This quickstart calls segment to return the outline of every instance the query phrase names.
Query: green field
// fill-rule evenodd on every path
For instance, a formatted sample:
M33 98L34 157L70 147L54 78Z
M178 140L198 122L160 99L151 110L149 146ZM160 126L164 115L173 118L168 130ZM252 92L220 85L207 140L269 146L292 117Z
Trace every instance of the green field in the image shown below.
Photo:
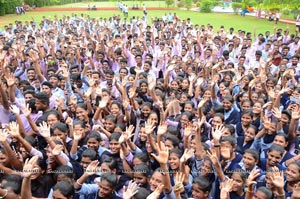
M171 12L176 12L180 19L191 18L193 24L205 25L209 23L218 29L221 25L225 25L225 29L230 29L229 28L234 26L235 30L241 29L247 31L252 32L255 25L257 28L257 33L263 33L268 30L273 32L274 26L274 22L270 22L263 19L256 19L255 17L245 16L247 17L242 17L238 15L230 14L226 14L210 13L206 14L192 11L176 10L172 11L148 11L148 19L151 19L151 17L161 17L165 14ZM6 24L10 23L14 23L15 20L19 20L23 21L30 20L33 18L38 22L42 19L43 16L50 17L52 20L56 14L59 18L65 15L71 15L72 13L90 15L90 17L95 18L104 17L108 18L115 14L122 14L118 11L101 11L90 11L68 12L67 11L61 12L29 12L24 15L19 16L14 14L0 17L0 27L2 27ZM142 16L142 11L141 10L137 11L129 11L129 17L136 16ZM287 25L284 23L278 23L277 27L285 29ZM296 26L292 24L290 26L290 32L294 32Z

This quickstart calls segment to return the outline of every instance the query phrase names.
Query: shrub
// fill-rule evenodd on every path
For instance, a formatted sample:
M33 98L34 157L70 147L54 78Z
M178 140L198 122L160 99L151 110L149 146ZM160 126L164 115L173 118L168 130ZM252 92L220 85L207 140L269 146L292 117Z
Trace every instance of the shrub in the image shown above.
M197 7L201 7L201 2L197 2L196 5Z
M287 15L289 15L290 11L289 9L283 9L282 12L282 14Z
M185 8L188 10L190 10L190 9L192 6L192 0L185 0L184 3Z
M181 1L177 3L177 6L180 8L184 7L184 2Z
M234 2L232 3L232 7L235 13L238 14L240 8L241 10L242 7L242 3Z
M24 0L25 5L33 6L35 2L35 0Z
M168 7L172 5L173 4L173 0L165 0L165 2L167 6Z
M210 13L212 10L214 4L213 1L209 0L203 0L201 3L201 7L200 11L204 13Z

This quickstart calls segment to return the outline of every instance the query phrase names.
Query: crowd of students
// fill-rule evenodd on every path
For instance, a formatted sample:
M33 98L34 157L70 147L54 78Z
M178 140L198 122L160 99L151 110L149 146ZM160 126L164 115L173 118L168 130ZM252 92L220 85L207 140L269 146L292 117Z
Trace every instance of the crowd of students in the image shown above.
M4 31L0 32L0 68L1 72L0 101L0 119L1 123L0 140L0 198L98 199L103 198L145 199L163 198L228 199L273 199L296 199L300 197L300 158L299 149L300 87L299 38L297 29L296 34L274 27L274 31L257 34L241 30L217 28L200 20L197 24L171 13L160 18L147 19L136 17L126 19L116 16L95 19L88 16L74 14L52 19L44 17L40 23L17 21L6 26Z

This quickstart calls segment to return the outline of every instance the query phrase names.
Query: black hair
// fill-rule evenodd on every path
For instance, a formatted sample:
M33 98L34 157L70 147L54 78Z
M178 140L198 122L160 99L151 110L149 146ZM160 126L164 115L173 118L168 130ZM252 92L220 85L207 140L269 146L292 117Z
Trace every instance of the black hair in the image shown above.
M90 140L88 139L92 138L96 139L99 143L100 142L102 141L100 133L96 131L91 131L87 136L86 140Z
M53 190L56 191L54 190L59 190L60 193L64 196L68 198L72 198L74 196L75 192L75 190L73 184L67 181L62 181L58 182L54 187Z
M57 129L62 132L64 133L68 133L69 130L67 125L63 123L59 122L60 123L56 123L53 127L52 130L55 131L53 130Z
M178 139L179 138L173 135L168 135L165 140L165 141L169 140L169 141L173 143L171 144L175 147L173 148L179 147L180 140Z
M1 180L2 187L0 188L7 189L11 189L14 193L19 194L20 194L21 190L22 178L20 175L12 174L8 175L4 175L2 179ZM3 181L6 181L6 183L3 183Z
M134 155L133 159L137 158L138 159L143 162L143 163L148 164L150 160L148 154L146 153L138 153L134 154Z
M40 101L44 104L45 104L49 106L50 102L50 100L48 96L45 92L38 92L40 93L36 93L34 97L38 100Z
M102 165L102 163L106 163L111 170L116 169L118 168L118 164L116 160L115 159L111 157L108 157L104 159L101 163Z
M79 120L74 120L73 123L73 127L77 126L75 125L79 125L83 128L86 128L86 125L83 121Z
M86 149L84 152L83 150L82 157L85 157L91 159L92 161L97 160L98 156L97 152L95 150L91 149Z
M151 174L149 167L145 164L141 164L134 166L133 171L135 173L140 173L144 175L142 176L149 177Z
M114 189L117 185L117 176L115 174L111 173L104 173L102 174L101 175L101 181L105 181L109 183L107 184L111 185L109 186Z
M199 176L193 179L193 184L195 184L204 192L210 192L212 187L212 186L208 180L206 180L208 179L202 176Z
M246 181L248 176L246 171L240 168L237 168L233 170L233 173L232 171L230 177L234 174L232 173L238 174L242 179L245 184Z
M273 198L273 194L271 190L263 186L261 187L259 187L256 192L260 191L261 192L266 196L266 199L272 199Z
M140 187L137 193L133 196L132 195L132 199L146 199L150 194L150 190L149 192L146 188Z
M118 141L121 135L119 133L115 132L114 133L113 132L109 138L109 141L116 140Z
M280 154L282 157L285 151L285 149L281 146L277 144L272 144L268 151L269 152L273 151L277 151L281 153Z
M259 153L257 150L253 149L249 149L251 148L247 149L244 151L244 155L246 153L251 154L252 157L257 161L259 161L260 155L259 157Z
M220 141L220 143L224 142L228 142L232 145L231 146L235 147L237 143L236 138L235 138L231 136L225 136L227 137L222 137Z
M230 124L227 124L223 126L228 129L231 135L234 135L235 131L235 127L234 126Z

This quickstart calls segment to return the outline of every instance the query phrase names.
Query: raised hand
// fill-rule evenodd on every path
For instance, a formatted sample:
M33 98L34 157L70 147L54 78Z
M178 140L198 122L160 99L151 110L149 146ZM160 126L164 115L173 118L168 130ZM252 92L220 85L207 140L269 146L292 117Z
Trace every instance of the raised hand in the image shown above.
M195 81L196 75L194 73L190 75L188 79L189 79L190 83L193 83L194 79Z
M268 96L273 99L275 98L275 94L274 90L269 90L268 92Z
M24 178L28 178L31 177L34 173L38 172L38 169L36 168L35 167L36 164L38 159L38 156L36 156L32 157L30 160L28 159L27 158L23 167L23 170L22 175Z
M73 137L74 135L74 140L78 141L82 139L83 137L83 133L82 135L81 131L75 131L74 129L74 133Z
M126 137L126 141L130 139L134 134L133 135L134 127L133 125L128 126L130 127L126 127L126 132L125 130Z
M146 134L150 134L154 131L155 127L154 122L150 121L152 120L147 120L145 124L145 132Z
M127 188L125 187L127 186L123 186L123 199L130 199L139 191L139 187L137 183L133 181L130 181Z
M15 83L15 78L14 74L11 73L10 75L6 76L5 75L6 82L7 80L7 85L10 87L14 85Z
M48 123L44 122L41 124L40 123L40 127L39 131L40 135L44 137L45 138L49 138L51 136L50 133L50 126L46 124Z
M86 92L84 94L85 97L89 98L91 96L92 92L92 88L88 88Z
M272 105L273 103L274 102L270 101L268 102L265 104L264 104L262 108L264 109Z
M26 105L22 110L24 116L26 117L30 116L31 112L31 108L29 108L29 104L26 104Z
M10 128L9 134L14 137L16 137L20 135L19 132L19 126L16 122L12 122L10 123L9 124L9 130Z
M16 105L12 105L11 104L10 109L15 115L19 115L20 114L20 110Z
M184 192L184 187L183 183L185 175L183 172L179 172L175 174L176 184L174 186L174 190L175 194L179 194L183 192Z
M280 170L276 167L273 167L272 170L271 178L273 185L277 187L278 188L282 189L284 186L284 176L282 171L278 171Z
M92 87L96 84L94 83L96 83L94 79L90 78L89 77L88 82L89 86Z
M99 163L98 160L93 160L95 161L92 161L86 169L85 172L88 176L94 175L95 174L99 171L98 168Z
M184 137L189 137L191 135L192 131L192 125L190 122L184 130Z
M192 157L193 157L195 152L194 149L190 148L191 149L185 149L184 154L181 156L180 161L180 162L184 163L185 162Z
M158 126L158 129L157 134L160 135L164 135L167 131L168 126L166 122L162 123L162 124Z
M300 114L299 111L295 110L293 110L292 113L292 119L297 120L300 118Z
M162 192L164 186L165 185L161 184L157 186L155 190L156 191L154 191L145 199L158 199Z
M0 142L6 142L9 135L7 132L2 129L0 131Z
M202 108L207 101L208 100L203 98L199 103L198 106L198 108Z
M108 101L108 97L103 97L99 103L99 108L103 109L104 108L107 106Z
M281 119L281 113L279 109L279 108L274 107L272 110L272 112L273 116L277 118L277 119Z
M224 193L228 193L232 191L233 186L234 182L233 179L229 179L224 181L221 183L221 192Z
M220 140L221 137L223 133L225 128L224 127L223 125L217 125L215 129L212 130L212 134L214 139L219 140Z
M175 65L173 64L172 64L166 69L169 71L175 70L174 69Z
M55 157L56 156L60 155L64 148L64 146L59 144L58 144L52 149L52 153Z
M153 153L150 154L161 164L167 164L169 155L168 147L167 149L165 145L162 141L160 143L156 143L157 145L158 151L158 155L156 155Z
M73 126L73 119L71 117L67 117L66 121L64 122L69 126Z
M252 171L248 177L246 181L246 184L248 187L252 185L258 183L254 180L260 175L260 171L258 170L254 170L256 171Z
M126 137L125 139L126 135L123 133L122 132L121 136L120 136L118 141L120 145L121 144L124 143L126 141Z
M271 120L272 119L266 118L264 119L263 120L263 124L265 129L268 130L270 129L272 125Z
M123 102L123 106L126 111L127 109L130 105L129 101L125 100Z
M211 161L212 161L213 165L217 165L219 162L216 152L213 148L210 153L210 151L206 151L207 154Z

